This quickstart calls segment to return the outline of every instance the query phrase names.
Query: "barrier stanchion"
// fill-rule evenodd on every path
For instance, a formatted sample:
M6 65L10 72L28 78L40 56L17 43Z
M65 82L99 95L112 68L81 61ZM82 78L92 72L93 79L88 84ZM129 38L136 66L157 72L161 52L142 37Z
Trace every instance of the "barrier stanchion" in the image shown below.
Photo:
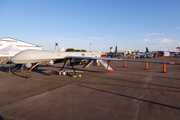
M145 70L148 70L148 62L147 62L145 64ZM147 61L147 58L146 60Z
M128 67L126 65L126 61L124 61L124 68Z
M124 62L124 68L126 68L127 67L126 62L125 60ZM126 60L126 57L125 58Z
M48 61L46 61L47 67L48 65Z
M100 61L98 61L98 66L100 66Z
M132 55L131 58L132 60Z
M163 66L163 73L166 73L166 63L164 63ZM163 61L166 62L166 60Z

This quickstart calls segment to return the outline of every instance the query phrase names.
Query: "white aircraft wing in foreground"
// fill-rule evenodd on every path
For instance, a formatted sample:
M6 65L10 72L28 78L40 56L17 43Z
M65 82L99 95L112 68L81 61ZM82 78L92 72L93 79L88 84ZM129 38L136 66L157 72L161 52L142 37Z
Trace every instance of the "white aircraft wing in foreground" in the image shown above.
M57 52L48 51L36 50L25 50L17 54L13 57L10 59L16 64L25 64L28 69L29 67L29 70L27 72L27 79L28 77L29 79L31 70L41 62L46 61L50 61L51 64L59 62L65 61L63 66L59 71L59 73L62 72L63 69L67 61L70 60L70 64L72 67L74 71L74 76L76 76L76 73L74 68L74 64L77 64L81 62L82 60L86 59L89 61L85 64L84 68L89 67L93 62L93 66L97 66L98 64L97 60L99 60L105 67L108 71L113 71L113 70L109 65L109 61L113 60L118 61L125 61L142 62L160 63L171 64L175 64L172 62L167 62L153 61L139 60L123 59L105 58L101 58L101 53L95 52L61 52L63 51ZM31 63L36 63L36 65L32 67L31 68ZM105 62L101 60L108 60L108 64Z

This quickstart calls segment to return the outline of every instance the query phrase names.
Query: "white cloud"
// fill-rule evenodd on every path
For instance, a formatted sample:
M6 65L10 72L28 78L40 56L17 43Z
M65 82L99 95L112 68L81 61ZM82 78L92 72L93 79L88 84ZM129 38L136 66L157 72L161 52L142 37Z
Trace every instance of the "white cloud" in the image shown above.
M69 42L70 40L71 43L76 42L74 43L79 42L84 42L88 40L79 39L67 38L62 38L58 37L60 38L56 38L56 40L63 40L65 42Z
M163 33L155 33L154 32L146 34L146 36L155 35L163 35Z
M151 33L144 34L138 35L135 36L145 36L158 35L163 35L163 33L156 33L153 32ZM145 30L150 30L148 29L147 29Z
M75 39L63 38L56 38L60 40L64 40L73 41L71 40L81 41L81 39Z
M112 38L112 36L105 36L108 38Z
M147 38L146 39L138 41L139 42L145 42L143 41L147 42L152 41Z
M92 39L99 40L104 38L96 37L82 37L85 39L89 39L94 40Z
M176 40L169 39L165 39L167 38L160 40L159 43L165 44L169 44L174 42Z
M146 39L143 40L145 41L150 41L150 40L146 38Z
M66 46L71 47L77 49L84 49L89 50L85 48L89 48L86 46L89 46L90 40L85 40L78 38L80 39L76 38L68 38L56 37L52 37L54 38L40 39L36 40L37 42L35 43L41 46L43 50L50 50L50 51L55 49L54 47L56 42L57 44L58 42L59 47L57 48L61 49L62 46Z

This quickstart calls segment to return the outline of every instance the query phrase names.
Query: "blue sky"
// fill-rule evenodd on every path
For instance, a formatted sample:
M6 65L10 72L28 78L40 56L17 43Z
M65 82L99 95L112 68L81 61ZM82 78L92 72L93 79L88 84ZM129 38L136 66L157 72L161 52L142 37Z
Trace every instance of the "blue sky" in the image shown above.
M59 43L59 48L66 46L70 48L91 50L96 51L102 51L104 52L109 51L110 46L115 47L117 45L119 50L136 50L145 51L146 45L150 51L169 49L175 49L178 45L180 48L180 0L0 0L0 38L5 37L9 37L24 41L42 46L42 50L54 50L55 43Z

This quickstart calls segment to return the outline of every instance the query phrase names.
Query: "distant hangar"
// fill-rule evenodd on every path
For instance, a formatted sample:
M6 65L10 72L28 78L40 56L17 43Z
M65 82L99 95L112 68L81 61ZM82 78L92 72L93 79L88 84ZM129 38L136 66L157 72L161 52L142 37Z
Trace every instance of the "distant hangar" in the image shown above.
M12 44L13 44L18 48L22 50L31 49L41 50L42 49L41 46L34 44L30 43L15 39L7 37L8 38L0 38L0 49L4 48Z

